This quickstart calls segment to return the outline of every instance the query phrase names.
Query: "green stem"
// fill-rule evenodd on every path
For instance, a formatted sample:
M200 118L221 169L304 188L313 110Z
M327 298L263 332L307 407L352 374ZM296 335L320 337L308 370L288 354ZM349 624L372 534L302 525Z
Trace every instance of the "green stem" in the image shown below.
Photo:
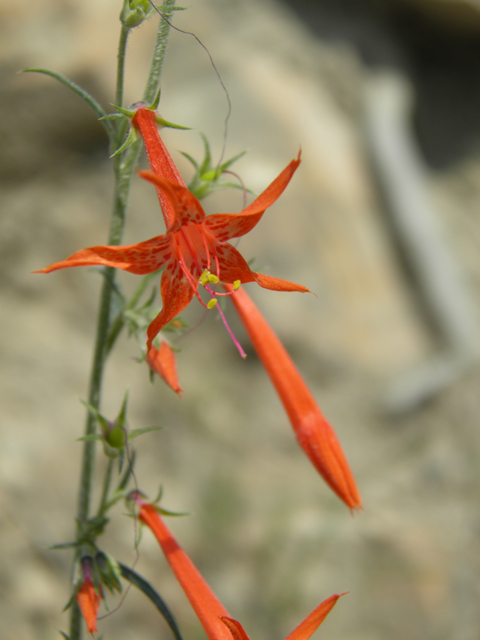
M106 355L107 338L110 329L112 297L112 283L115 278L115 269L109 268L108 277L104 279L101 292L95 344L89 387L88 403L99 410ZM139 141L130 146L125 153L114 158L114 172L115 176L114 199L108 245L119 245L123 236L131 178L141 150L141 142ZM81 539L89 517L94 472L96 447L94 440L85 440L83 448L77 515L77 528L76 539L78 543L74 563L82 556ZM152 101L157 91L170 27L161 19L152 62L144 98ZM119 48L116 98L119 103L123 100L123 84L126 48L128 33L122 25ZM70 640L81 640L83 624L78 604L74 601L71 608L70 633ZM88 412L84 435L88 436L96 434L96 419ZM117 141L121 135L122 125L117 128ZM167 4L174 5L174 0L168 0Z
M161 18L156 40L154 52L152 59L150 71L144 94L144 101L151 105L158 91L168 39L170 27L170 21L174 10L166 8L163 13L168 22ZM175 4L175 0L165 0L165 7L173 7Z
M117 57L117 75L115 101L115 106L123 107L124 93L124 85L125 65L126 53L128 38L130 32L129 28L122 24ZM127 120L123 119L118 123L115 147L111 149L114 151L120 147L125 137L128 125Z
M117 59L117 75L116 88L115 105L122 107L123 105L124 81L125 62L128 37L130 32L129 28L122 24Z
M106 506L108 503L108 499L110 491L111 482L114 465L114 458L109 458L105 472L103 488L97 515L99 518L103 516L106 510Z
M99 410L100 405L103 377L106 356L106 346L110 325L110 313L113 289L111 283L115 277L115 271L112 267L107 269L112 272L103 281L101 293L94 354L90 380L88 403ZM140 141L129 148L122 159L117 160L114 165L115 169L115 193L108 245L119 245L123 235L131 176L140 151ZM87 522L89 513L93 481L96 446L95 440L85 440L83 450L77 516L77 541L80 541ZM81 640L82 619L77 605L75 601L72 606L70 633L70 640ZM96 434L96 418L89 412L87 417L85 436ZM75 561L84 554L80 545L75 556Z

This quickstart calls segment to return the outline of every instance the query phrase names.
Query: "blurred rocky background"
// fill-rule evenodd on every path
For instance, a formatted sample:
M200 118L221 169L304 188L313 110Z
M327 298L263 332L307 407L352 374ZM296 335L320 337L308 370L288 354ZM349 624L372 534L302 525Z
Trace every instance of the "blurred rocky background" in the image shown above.
M281 640L327 595L349 590L316 635L331 640L477 640L480 626L480 369L478 361L480 274L480 4L473 0L291 0L196 0L174 18L176 26L195 33L211 52L232 101L226 155L249 151L235 167L249 188L259 193L302 148L303 163L283 196L239 247L260 271L306 284L317 296L249 290L288 348L342 441L363 496L364 511L354 516L328 490L299 449L275 393L233 315L228 316L250 355L242 362L214 313L179 344L178 366L185 397L180 400L157 379L152 386L135 344L124 339L109 364L103 413L114 418L129 387L131 428L160 425L164 431L143 436L138 442L137 482L152 498L163 483L165 508L192 514L171 522L172 529L231 613L242 622L252 639ZM107 105L113 101L119 0L23 0L0 3L1 362L0 501L0 637L9 640L49 640L66 628L70 554L48 548L72 538L84 412L78 398L85 398L101 277L83 268L42 276L30 272L106 239L113 184L105 136L92 111L53 79L16 72L28 66L45 66L70 76ZM186 176L190 168L176 149L202 156L201 130L210 138L216 159L221 151L228 103L207 56L192 36L173 31L163 75L161 113L168 119L194 128L189 132L166 131L164 138ZM187 640L205 637L149 532L144 533L136 568L161 592L176 615ZM131 589L115 614L99 624L104 637L141 640L170 637L166 626L143 596ZM125 244L161 234L163 225L153 189L134 178ZM141 97L156 26L154 18L132 34L126 81L127 102ZM133 524L119 504L102 545L126 564L135 563ZM241 192L219 192L204 203L208 212L241 210ZM193 302L187 315L193 326L203 311ZM132 291L136 277L125 274L121 282ZM109 598L112 611L121 602Z

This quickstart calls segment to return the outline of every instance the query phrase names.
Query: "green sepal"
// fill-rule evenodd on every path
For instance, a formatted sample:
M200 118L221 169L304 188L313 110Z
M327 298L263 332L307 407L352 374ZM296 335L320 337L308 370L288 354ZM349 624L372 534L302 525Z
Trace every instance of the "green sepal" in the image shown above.
M120 412L115 422L117 426L118 426L123 429L126 425L126 416L128 401L128 393L129 395L128 389L125 393Z
M99 551L94 558L99 571L101 582L104 586L108 588L111 593L118 592L122 593L121 572L119 564L111 555L103 551Z
M197 172L200 172L199 164L198 163L191 155L186 152L182 151L179 152L186 158L186 159L190 161L190 162L193 166Z
M244 150L231 158L222 164L219 168L221 172L225 171L233 164L246 154L247 152L248 151Z
M156 506L156 503L160 502L160 501L163 496L163 485L160 485L159 488L157 495L157 496L153 502Z
M77 442L82 441L105 441L104 436L103 436L99 434L91 434L89 435L80 437L76 439Z
M96 408L84 400L80 399L80 402L86 407L89 412L99 423L104 435L108 432L111 426L111 422L107 420L104 416L102 416ZM93 436L85 436L82 438L77 439L79 440L86 440L103 439L103 437L96 434Z
M156 510L161 514L166 516L179 517L188 516L191 514L188 512L175 512L165 509L161 507L155 506Z
M159 490L155 499L151 503L157 512L163 515L177 517L190 515L190 512L176 512L165 509L158 504L161 500L163 496L163 485L160 485Z
M155 119L158 124L163 127L184 130L191 130L191 128L189 127L184 126L176 124L166 120L157 114L155 114Z
M138 135L136 131L135 127L130 127L129 133L125 141L115 152L110 155L110 159L117 155L125 151L133 144L138 140Z
M140 428L132 430L128 435L128 439L129 441L139 436L149 432L155 431L159 431L164 429L164 427L155 426L151 426L151 427Z
M131 120L134 116L136 112L136 109L127 109L123 107L113 104L112 105L118 112L124 116L128 117Z
M192 156L182 151L182 155L192 164L195 169L195 174L188 185L188 189L199 199L206 197L215 190L220 188L231 187L238 188L244 190L243 186L222 180L223 174L238 160L247 152L245 151L241 152L216 167L212 166L212 159L210 147L208 140L204 134L200 132L204 145L204 159L200 165Z

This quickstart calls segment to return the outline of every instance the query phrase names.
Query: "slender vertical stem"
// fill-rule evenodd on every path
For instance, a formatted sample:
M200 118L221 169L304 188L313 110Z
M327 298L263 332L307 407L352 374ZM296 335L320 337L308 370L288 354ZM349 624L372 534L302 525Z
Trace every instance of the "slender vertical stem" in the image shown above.
M144 94L144 99L147 103L151 103L155 97L158 90L162 71L165 54L167 46L170 27L170 22L173 12L169 7L175 6L175 0L165 0L164 6L167 7L162 14L166 19L161 18L156 41L154 52L152 59L149 77L146 86Z
M89 387L88 403L98 409L100 405L104 368L107 354L106 348L111 319L112 291L112 283L115 277L115 269L108 268L108 277L104 279L101 292L95 344ZM139 140L130 146L125 153L114 158L114 172L115 176L114 199L108 245L119 245L123 236L131 177L141 149L141 144ZM79 545L89 517L94 471L96 444L95 440L85 440L83 448L77 515L77 530L76 537ZM145 100L153 101L158 88L169 32L169 25L162 19L160 23L151 66L144 96ZM129 30L122 25L119 44L116 97L117 104L121 106L123 99L125 56ZM78 605L74 600L71 608L70 631L70 640L80 640L82 636L82 619ZM96 431L96 420L89 412L87 416L85 436L93 435ZM119 144L124 133L125 127L121 121L117 129L116 140L111 140L110 145ZM82 547L77 546L74 562L82 555ZM174 5L175 0L167 0L168 5ZM171 10L166 15L170 18Z
M89 388L89 404L98 409L100 406L107 339L110 327L110 314L113 288L111 283L115 277L115 269L107 268L111 273L104 279L102 287L93 360ZM140 141L131 146L125 153L123 157L115 162L115 187L114 202L108 244L113 245L119 245L123 235L131 176L141 148ZM88 519L92 489L96 446L95 440L85 440L83 452L77 515L77 540L80 540ZM75 601L71 606L72 610L70 632L70 640L80 640L82 623L80 612ZM86 437L96 433L96 419L88 412L85 433ZM82 548L78 547L76 553L75 560L82 555Z
M114 458L109 458L105 472L104 481L99 507L97 512L97 516L99 517L103 516L108 500L114 464Z
M126 50L128 38L130 32L129 28L122 24L117 59L117 77L116 86L115 105L122 107L123 105L124 81L125 64Z

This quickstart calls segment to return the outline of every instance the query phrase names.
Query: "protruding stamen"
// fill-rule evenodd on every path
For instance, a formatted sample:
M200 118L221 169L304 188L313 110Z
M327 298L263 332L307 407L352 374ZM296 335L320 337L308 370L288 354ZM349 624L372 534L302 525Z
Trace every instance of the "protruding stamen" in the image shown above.
M209 274L208 270L204 270L199 279L199 283L203 286L205 286L209 281Z
M218 300L216 298L212 298L207 304L207 308L209 309L213 309L217 304Z
M217 307L217 308L226 329L241 357L244 359L248 356L247 355L239 342L236 338L231 329L220 306Z
M207 269L205 269L201 275L199 279L199 283L203 286L205 287L208 283L217 284L220 282L219 277L213 274Z

